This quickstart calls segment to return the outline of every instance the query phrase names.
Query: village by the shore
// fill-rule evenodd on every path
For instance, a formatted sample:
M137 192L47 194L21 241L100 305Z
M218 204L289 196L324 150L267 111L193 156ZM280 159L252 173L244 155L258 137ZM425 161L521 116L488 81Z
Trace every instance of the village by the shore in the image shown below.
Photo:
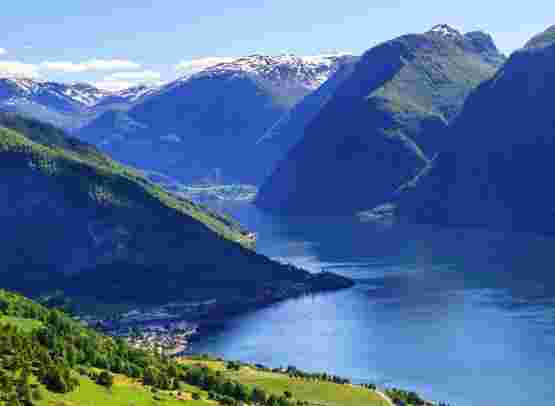
M123 313L113 314L108 317L101 317L93 315L81 315L76 318L84 324L110 335L126 339L133 346L148 349L170 356L182 354L189 350L191 340L199 331L200 325L205 325L251 309L258 308L287 299L352 286L353 282L345 278L325 272L308 275L305 281L277 283L263 287L251 296L243 296L229 297L224 301L219 301L215 298L198 301L176 302L167 304L153 308L136 308L130 309Z
M179 307L189 309L185 313L170 310L175 304L171 304L157 308L145 310L135 309L119 315L105 318L90 316L82 316L78 319L84 324L94 328L114 337L123 338L133 347L152 351L167 356L177 356L185 353L190 350L190 341L199 332L199 324L189 320L204 307L211 305L213 301L180 304Z

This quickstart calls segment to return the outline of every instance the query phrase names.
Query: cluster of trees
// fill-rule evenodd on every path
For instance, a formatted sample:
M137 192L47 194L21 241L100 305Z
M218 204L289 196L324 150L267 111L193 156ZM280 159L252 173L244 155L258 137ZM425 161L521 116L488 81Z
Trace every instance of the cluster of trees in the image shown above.
M14 399L27 405L32 403L32 388L25 383L32 375L50 391L64 393L74 390L79 384L76 369L92 367L106 371L90 377L99 384L110 388L114 382L111 373L123 374L133 378L141 379L146 383L160 389L171 389L178 374L178 367L175 362L155 353L133 348L121 339L116 339L102 335L77 323L68 316L56 309L48 309L16 294L0 290L0 317L10 317L10 320L36 320L41 327L28 331L17 326L17 323L0 323L0 401L9 401L8 404L17 404Z
M158 390L180 390L183 382L207 390L210 398L228 406L248 403L260 406L294 406L304 404L292 400L293 396L289 391L279 396L269 394L259 388L252 389L240 383L226 379L220 371L214 371L204 366L185 366L159 354L130 347L124 340L106 336L83 326L59 310L46 308L17 294L0 290L0 318L8 316L11 320L36 321L39 327L29 330L20 328L16 323L0 323L0 404L32 406L41 397L39 385L30 385L32 375L50 391L64 394L73 390L79 385L79 375L86 376L98 384L110 389L114 382L113 374L121 374L140 380L146 385L151 386L154 393ZM227 367L235 370L241 367L240 363L230 362Z
M242 366L240 362L232 361L228 362L227 361L226 368L233 371L238 371L241 369L241 365Z
M12 406L18 406L22 405L31 406L35 403L33 402L42 400L43 396L37 384L31 384L29 368L22 369L17 377L13 376L7 370L0 369L0 404L6 404Z
M232 406L245 403L249 403L262 406L289 406L302 405L302 402L293 402L293 393L287 392L280 396L269 394L261 388L255 388L251 390L243 384L226 379L220 371L214 371L205 366L193 366L184 369L183 381L191 385L199 387L207 391L211 400L215 400L224 405ZM233 367L241 364L235 363Z
M415 392L402 390L400 389L393 388L391 389L387 389L385 393L395 404L400 405L407 405L422 406L427 405L427 402L423 399Z
M330 382L338 384L349 384L352 382L348 379L336 375L325 373L311 373L300 370L294 366L288 366L284 372L282 369L277 369L271 370L274 372L285 373L291 377L296 378L319 381Z
M214 371L204 365L185 366L154 352L130 347L124 340L106 336L83 326L59 310L47 308L16 294L0 290L0 404L31 406L42 398L39 385L30 383L37 380L51 392L66 393L72 391L79 385L78 375L87 376L96 383L110 389L114 382L113 374L121 374L140 380L154 391L161 390L181 390L183 382L198 387L208 392L209 398L225 405L233 406L246 403L261 406L297 406L305 403L293 400L293 393L285 392L279 396L267 393L262 388L251 388L226 378L221 371ZM296 378L345 384L351 383L348 379L325 373L308 373L291 366L286 369L271 370ZM385 392L398 405L410 404L417 406L423 406L427 403L415 393L391 388ZM227 365L228 370L240 370L242 363L230 361ZM32 328L18 327L18 320L23 325L30 320ZM270 370L260 364L255 366L261 370ZM365 385L368 389L375 390L375 385ZM1 322L2 317L9 321Z

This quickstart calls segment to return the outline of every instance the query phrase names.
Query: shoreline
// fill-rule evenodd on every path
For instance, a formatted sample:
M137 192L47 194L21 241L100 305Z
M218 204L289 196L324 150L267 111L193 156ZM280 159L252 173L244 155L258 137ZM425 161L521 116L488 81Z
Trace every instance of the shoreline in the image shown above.
M249 297L242 296L219 302L215 298L201 302L183 303L170 303L143 311L136 309L123 314L117 319L97 320L88 316L80 320L89 325L93 325L108 335L126 338L132 345L141 346L159 351L173 357L184 356L194 354L190 344L199 341L205 336L221 328L227 320L240 315L266 308L285 301L313 295L329 293L353 287L356 283L351 279L327 272L321 272L317 274L312 274L302 282L291 283L268 287L255 296Z

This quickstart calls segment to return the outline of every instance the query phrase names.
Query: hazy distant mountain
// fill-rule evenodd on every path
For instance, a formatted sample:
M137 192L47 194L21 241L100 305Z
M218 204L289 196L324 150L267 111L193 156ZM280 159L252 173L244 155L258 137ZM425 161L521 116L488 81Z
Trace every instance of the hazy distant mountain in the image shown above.
M48 105L55 109L62 111L70 111L77 110L81 108L94 106L100 100L110 94L87 84L79 83L70 85L52 82L46 82L29 79L25 79L7 78L8 79L0 79L0 97L3 104L15 103L25 100L39 104Z
M352 213L376 206L390 199L398 188L426 166L438 151L448 125L458 114L469 92L484 80L492 77L505 58L499 52L489 35L477 32L464 35L446 25L440 25L425 33L406 35L379 45L367 51L354 68L354 72L338 86L332 97L305 129L304 137L289 153L262 187L256 202L261 207L285 213Z
M252 55L216 65L196 74L187 76L164 86L124 113L108 112L80 131L80 137L98 145L118 159L136 166L169 174L185 182L192 182L210 178L215 181L226 181L257 184L263 180L276 159L273 154L256 149L257 141L287 112L304 97L314 91L334 73L349 56L298 57L291 55L274 56Z
M9 78L2 78L0 82L0 111L17 113L64 128L71 129L77 128L108 108L121 108L125 109L153 90L153 88L142 86L129 89L119 92L109 92L85 83L67 84L29 79Z
M461 114L454 123L441 150L429 174L417 180L415 188L402 196L400 205L402 214L420 221L459 225L484 225L555 233L555 194L551 186L555 148L555 117L552 100L555 89L555 26L531 39L524 48L514 53L492 79L485 82L476 89L468 99Z

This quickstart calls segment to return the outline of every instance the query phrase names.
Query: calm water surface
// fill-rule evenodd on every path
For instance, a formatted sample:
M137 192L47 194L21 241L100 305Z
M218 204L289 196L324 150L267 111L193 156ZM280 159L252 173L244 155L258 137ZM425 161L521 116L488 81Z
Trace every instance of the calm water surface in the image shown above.
M417 390L431 399L448 401L455 406L468 406L553 404L555 396L555 239L532 235L465 229L450 230L427 226L359 224L349 219L283 219L266 214L247 204L221 206L259 234L258 250L264 254L314 270L326 269L354 278L358 284L350 290L291 300L229 320L224 326L195 345L195 351L221 355L227 358L278 366L294 365L304 370L325 371L352 378L356 382L373 382Z

